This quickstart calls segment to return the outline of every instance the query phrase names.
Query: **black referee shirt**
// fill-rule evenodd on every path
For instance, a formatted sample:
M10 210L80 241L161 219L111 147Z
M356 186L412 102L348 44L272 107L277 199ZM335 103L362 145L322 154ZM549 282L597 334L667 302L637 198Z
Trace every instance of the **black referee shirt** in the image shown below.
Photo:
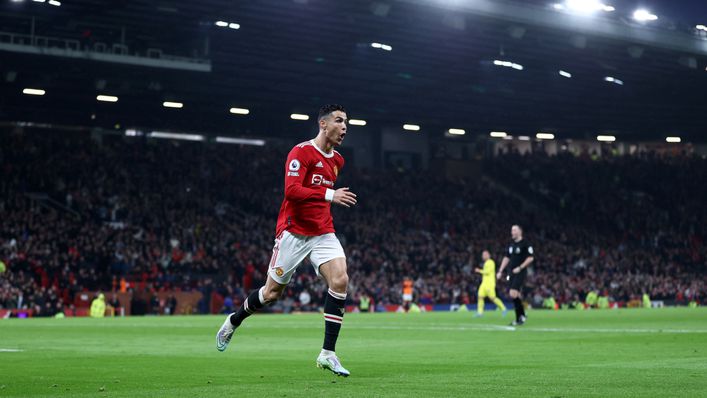
M512 241L509 245L505 256L509 258L509 267L511 271L515 268L519 266L529 257L534 256L534 251L532 246L524 239L518 242ZM527 271L527 267L521 271L523 272Z

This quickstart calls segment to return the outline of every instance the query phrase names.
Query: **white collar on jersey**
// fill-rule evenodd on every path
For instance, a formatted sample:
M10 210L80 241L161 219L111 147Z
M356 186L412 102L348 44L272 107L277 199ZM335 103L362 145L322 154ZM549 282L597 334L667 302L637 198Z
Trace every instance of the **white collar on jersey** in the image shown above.
M332 149L332 151L331 153L327 153L320 149L315 143L313 139L309 141L312 146L325 157L328 158L332 158L334 155L336 151Z

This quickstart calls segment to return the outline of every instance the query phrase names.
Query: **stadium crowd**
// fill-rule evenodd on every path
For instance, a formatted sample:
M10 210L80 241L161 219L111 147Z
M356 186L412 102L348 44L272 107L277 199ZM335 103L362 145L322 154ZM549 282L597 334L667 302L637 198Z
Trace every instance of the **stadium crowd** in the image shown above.
M614 157L524 155L510 153L484 160L484 177L449 181L424 171L369 171L346 167L338 186L350 186L360 199L355 209L333 209L336 228L348 257L352 304L362 292L370 295L376 305L400 304L403 276L414 278L417 301L422 304L473 303L479 278L473 271L483 249L490 249L499 265L513 224L522 224L537 253L526 298L535 306L551 295L559 304L582 300L590 290L617 301L627 302L647 292L652 298L678 302L704 300L707 252L704 246L707 196L705 159L688 156L662 157L648 154ZM51 315L73 304L80 292L131 290L145 292L181 290L203 292L197 312L208 312L213 296L224 297L224 312L238 305L248 292L263 283L271 252L276 217L282 198L283 161L289 148L236 146L105 136L89 138L81 133L0 133L0 260L8 267L0 276L0 308L31 308L38 315ZM309 268L302 266L276 310L317 308L326 289ZM506 285L497 286L502 297Z

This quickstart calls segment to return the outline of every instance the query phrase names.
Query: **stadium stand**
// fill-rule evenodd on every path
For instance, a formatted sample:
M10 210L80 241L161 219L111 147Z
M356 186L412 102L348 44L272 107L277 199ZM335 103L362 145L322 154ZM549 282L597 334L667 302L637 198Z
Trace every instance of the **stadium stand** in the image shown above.
M707 292L704 275L707 256L703 226L707 218L703 203L707 202L705 159L683 154L666 157L646 152L629 156L549 155L508 153L483 159L483 178L444 179L429 171L390 170L383 173L351 169L342 174L342 186L354 187L361 201L354 211L334 210L337 229L349 257L352 300L365 291L377 306L399 304L402 276L414 278L418 302L425 305L473 303L478 278L472 271L483 249L489 248L499 262L512 223L524 224L538 254L529 285L528 301L539 308L548 296L563 304L582 300L591 289L623 305L647 292L652 298L679 304L702 300ZM134 293L141 301L123 304L135 313L193 312L202 313L229 311L239 304L249 290L262 284L272 247L275 220L282 196L282 166L286 148L221 145L105 136L89 138L87 134L15 133L2 131L0 145L0 258L8 267L0 276L0 309L26 309L41 317L88 306L92 292ZM298 310L300 293L307 288L314 308L321 303L325 285L310 282L316 278L310 270L298 273L276 311ZM189 294L190 305L169 304L175 291L180 299Z

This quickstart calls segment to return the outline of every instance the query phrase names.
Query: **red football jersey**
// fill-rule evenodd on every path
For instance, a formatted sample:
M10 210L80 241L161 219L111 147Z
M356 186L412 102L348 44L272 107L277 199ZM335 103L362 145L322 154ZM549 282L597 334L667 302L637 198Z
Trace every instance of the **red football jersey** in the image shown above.
M344 164L344 158L335 150L330 153L326 153L319 148L311 140L296 145L289 153L285 167L285 196L279 213L276 231L276 237L286 230L294 234L309 236L316 236L335 232L331 212L331 202L334 192L334 185L338 175Z

